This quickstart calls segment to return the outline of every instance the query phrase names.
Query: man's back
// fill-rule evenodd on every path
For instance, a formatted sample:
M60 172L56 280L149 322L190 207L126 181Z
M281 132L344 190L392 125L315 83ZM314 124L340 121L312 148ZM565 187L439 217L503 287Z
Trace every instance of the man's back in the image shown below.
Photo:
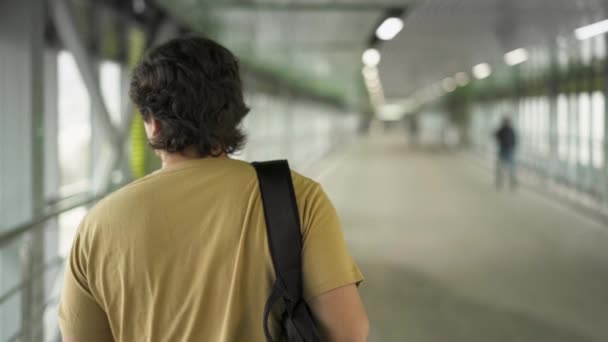
M503 125L496 133L496 137L498 142L499 148L501 153L510 153L514 150L516 143L516 138L514 130L511 126Z
M227 158L202 158L175 164L133 183L101 202L82 223L70 259L60 311L62 330L88 341L92 339L83 335L82 329L97 331L100 341L111 334L115 341L263 341L262 324L263 310L274 276L269 254L262 206L254 169L247 163ZM335 210L318 184L297 174L293 174L303 233L303 257L304 297L309 299L332 289L361 281L362 276L346 250Z

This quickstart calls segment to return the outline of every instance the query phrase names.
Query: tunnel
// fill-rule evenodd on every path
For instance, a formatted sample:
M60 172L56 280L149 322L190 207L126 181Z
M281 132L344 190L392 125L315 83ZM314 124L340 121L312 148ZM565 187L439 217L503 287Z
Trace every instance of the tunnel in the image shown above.
M354 279L369 321L368 341L389 342L595 342L608 341L608 102L608 1L601 0L36 0L0 1L0 341L47 342L63 341L58 312L82 227L93 209L160 172L167 167L149 137L145 113L129 98L135 72L151 51L171 40L205 37L229 49L238 62L243 98L249 112L237 124L246 137L244 145L224 156L236 162L287 160L292 170L322 188L339 218L338 232L363 278ZM258 337L240 337L228 328L218 341L259 341ZM180 265L176 252L167 253L164 261ZM112 325L113 340L126 342ZM209 297L222 299L225 294L219 289ZM171 249L171 237L157 253ZM237 247L226 242L221 248L230 251ZM140 341L158 341L144 333ZM238 303L249 304L247 293ZM133 317L133 326L144 326Z

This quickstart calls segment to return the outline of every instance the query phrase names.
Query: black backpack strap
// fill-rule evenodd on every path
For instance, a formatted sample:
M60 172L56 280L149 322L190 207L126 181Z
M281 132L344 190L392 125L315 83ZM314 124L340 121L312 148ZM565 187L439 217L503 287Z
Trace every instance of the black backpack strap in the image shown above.
M297 300L301 298L302 292L301 263L301 252L302 246L299 216L289 167L287 161L282 160L253 164L258 174L259 184L263 203L269 246L277 280L292 300Z
M301 258L302 246L301 228L297 204L289 166L286 160L261 162L252 163L257 173L263 204L270 252L276 276L276 280L264 311L264 330L267 341L272 341L268 327L268 318L276 302L282 299L285 305L285 309L281 323L283 329L290 341L320 341L319 335L309 310L302 298L302 262Z

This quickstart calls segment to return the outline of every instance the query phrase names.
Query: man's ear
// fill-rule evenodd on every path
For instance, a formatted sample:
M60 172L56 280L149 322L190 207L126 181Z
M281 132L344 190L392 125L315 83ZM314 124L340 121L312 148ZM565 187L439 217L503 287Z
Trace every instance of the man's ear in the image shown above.
M147 119L149 120L144 121L144 125L146 133L148 140L152 140L160 134L162 127L162 122L152 116L151 116Z

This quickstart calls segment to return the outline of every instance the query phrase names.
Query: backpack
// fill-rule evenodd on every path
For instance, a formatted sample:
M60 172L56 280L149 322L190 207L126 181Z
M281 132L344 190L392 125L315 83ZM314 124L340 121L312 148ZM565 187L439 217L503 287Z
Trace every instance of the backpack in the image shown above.
M302 262L301 258L302 244L301 229L296 199L290 169L287 161L283 160L252 163L256 171L263 204L269 247L276 276L271 292L265 306L263 320L264 333L267 342L276 342L272 338L268 324L271 313L277 304L282 302L279 323L283 340L290 342L322 342L321 336L308 306L302 297Z

